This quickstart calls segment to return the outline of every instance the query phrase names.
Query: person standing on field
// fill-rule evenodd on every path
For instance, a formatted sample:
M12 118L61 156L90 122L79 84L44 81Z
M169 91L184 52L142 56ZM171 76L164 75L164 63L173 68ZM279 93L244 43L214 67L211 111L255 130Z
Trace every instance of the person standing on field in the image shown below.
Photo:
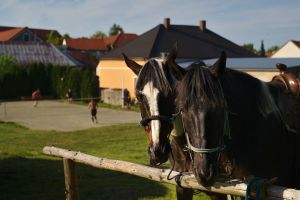
M32 100L34 100L34 102L33 106L36 107L37 107L39 99L41 98L41 94L39 89L35 90L32 94Z
M97 118L97 111L98 105L96 100L95 99L91 99L91 100L88 105L89 110L90 108L91 118L93 123L98 123Z

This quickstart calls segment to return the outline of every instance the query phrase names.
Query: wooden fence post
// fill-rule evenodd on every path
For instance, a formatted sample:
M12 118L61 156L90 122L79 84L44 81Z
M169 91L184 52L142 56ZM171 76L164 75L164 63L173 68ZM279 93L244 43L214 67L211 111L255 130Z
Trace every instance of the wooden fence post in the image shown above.
M75 162L70 159L63 158L64 171L65 179L65 187L66 199L69 200L79 200L79 196L78 187L77 177L75 167Z

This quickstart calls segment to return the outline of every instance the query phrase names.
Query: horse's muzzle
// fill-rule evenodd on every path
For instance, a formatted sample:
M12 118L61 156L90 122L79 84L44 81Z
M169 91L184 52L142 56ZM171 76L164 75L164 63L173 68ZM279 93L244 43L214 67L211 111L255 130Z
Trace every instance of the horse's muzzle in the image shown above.
M155 166L159 165L166 162L168 160L169 156L169 154L171 150L170 144L167 142L160 145L154 146L151 144L149 145L148 152L150 160L150 165Z
M208 187L214 184L216 180L216 168L212 165L210 165L206 167L194 168L194 174L196 179L199 184L205 186L203 187Z

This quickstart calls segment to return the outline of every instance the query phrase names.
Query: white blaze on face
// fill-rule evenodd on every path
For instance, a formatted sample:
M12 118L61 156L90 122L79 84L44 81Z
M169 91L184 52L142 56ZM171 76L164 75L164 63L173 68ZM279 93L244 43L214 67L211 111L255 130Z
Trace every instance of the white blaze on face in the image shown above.
M158 102L158 96L159 92L157 88L154 87L152 82L150 82L146 84L143 89L142 92L145 96L147 98L148 106L149 104L150 113L152 116L155 115L159 115ZM159 144L159 138L160 122L159 120L153 120L150 122L151 128L151 134L152 136L153 146L155 146Z

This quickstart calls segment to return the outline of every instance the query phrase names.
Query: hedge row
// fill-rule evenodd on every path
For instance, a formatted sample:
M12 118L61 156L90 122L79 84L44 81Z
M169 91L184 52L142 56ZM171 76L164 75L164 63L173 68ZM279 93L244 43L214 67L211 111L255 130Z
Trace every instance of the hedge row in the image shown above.
M0 99L18 99L23 96L30 97L33 91L37 89L40 89L42 96L52 98L65 98L66 93L69 88L72 90L73 98L84 98L99 97L99 88L98 77L93 74L90 70L78 67L60 66L49 64L33 64L25 66L22 66L12 59L12 56L4 55L0 57Z

